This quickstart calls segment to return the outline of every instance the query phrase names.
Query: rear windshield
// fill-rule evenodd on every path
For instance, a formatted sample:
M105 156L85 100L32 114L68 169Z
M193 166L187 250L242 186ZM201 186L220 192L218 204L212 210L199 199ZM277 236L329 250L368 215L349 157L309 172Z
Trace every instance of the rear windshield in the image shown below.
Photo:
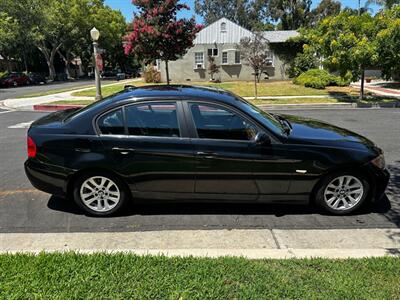
M117 94L110 96L105 98L101 100L95 101L92 103L84 107L76 109L71 110L64 118L63 121L66 122L67 122L83 112L89 110L94 107L100 105L106 101L107 101L115 97Z

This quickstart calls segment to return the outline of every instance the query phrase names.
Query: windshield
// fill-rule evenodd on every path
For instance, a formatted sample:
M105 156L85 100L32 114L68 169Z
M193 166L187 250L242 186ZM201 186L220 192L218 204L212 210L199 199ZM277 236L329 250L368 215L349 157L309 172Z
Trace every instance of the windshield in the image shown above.
M284 131L286 130L279 121L272 115L253 104L249 102L242 98L237 98L244 104L243 107L246 112L247 112L257 119L259 121L264 124L272 131L277 134L281 135L286 132Z

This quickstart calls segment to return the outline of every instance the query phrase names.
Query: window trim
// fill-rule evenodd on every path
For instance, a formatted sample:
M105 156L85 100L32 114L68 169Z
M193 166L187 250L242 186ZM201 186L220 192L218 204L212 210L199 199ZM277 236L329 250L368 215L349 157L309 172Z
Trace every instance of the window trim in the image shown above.
M146 139L168 139L183 140L190 139L190 134L188 133L185 116L184 110L182 106L182 102L178 99L167 99L163 100L157 99L149 99L140 101L127 103L123 103L120 105L101 112L94 117L92 122L93 122L95 134L99 137L114 137ZM175 103L176 107L178 124L180 136L179 137L157 136L129 135L126 119L125 107L135 105L146 104L159 103L162 102L170 102ZM98 122L100 118L106 114L118 109L122 109L123 113L125 133L123 134L103 134L100 129Z
M126 133L126 128L125 115L124 106L122 105L120 106L114 107L99 114L94 117L93 120L95 132L97 136L124 136ZM99 120L105 115L113 112L119 109L120 109L122 110L122 114L124 126L124 134L106 134L102 133L99 124Z
M197 129L194 120L193 116L190 109L190 104L195 103L202 104L206 104L204 105L210 104L218 107L219 106L238 115L247 121L257 129L257 133L261 132L265 132L270 137L273 142L276 139L268 132L262 127L256 123L251 119L243 113L237 109L229 105L222 103L217 103L212 101L196 100L186 100L184 102L185 116L187 116L187 121L191 128L190 133L193 140L209 141L237 142L250 144L254 144L254 139L250 140L246 140L224 139L200 138L198 135Z
M205 69L204 51L197 51L195 52L194 53L194 69L196 70L201 69ZM196 60L196 54L200 54L201 53L202 55L202 64L201 62L202 67L200 68L196 67L201 64L199 63L197 63Z
M227 23L226 22L222 22L220 25L220 31L223 33L227 32Z
M234 64L237 65L241 65L242 64L240 51L235 51ZM238 52L239 54L239 62L236 61L236 56Z
M229 64L229 60L228 51L222 51L221 54L222 52L221 57L221 64L223 65L227 65ZM226 54L226 62L224 62L224 54Z
M207 48L207 56L210 56L208 53L210 49L212 54L211 57L219 57L219 54L220 52L218 47L215 47L211 48ZM217 55L214 55L214 50L218 51L217 52Z
M271 59L272 63L271 63L270 67L275 67L275 55L273 51L272 50L268 50L267 53L271 53L272 55L271 54Z
M137 137L141 138L145 137L158 138L171 138L178 139L182 137L183 136L181 123L180 122L178 105L177 101L164 101L160 100L162 101L147 101L140 103L133 103L125 105L124 106L124 117L126 132L125 131L126 136L131 137ZM139 135L133 135L129 134L129 131L127 123L126 112L126 108L129 106L134 106L146 104L149 105L161 103L165 103L166 102L171 102L175 104L176 110L176 116L178 125L179 135L178 137L168 136L159 136Z

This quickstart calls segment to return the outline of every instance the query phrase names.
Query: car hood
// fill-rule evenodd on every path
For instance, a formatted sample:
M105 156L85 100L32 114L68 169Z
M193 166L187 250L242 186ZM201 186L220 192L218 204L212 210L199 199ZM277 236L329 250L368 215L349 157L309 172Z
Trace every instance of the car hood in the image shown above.
M288 142L302 144L312 144L316 145L337 147L354 148L367 151L369 150L381 152L372 141L358 134L346 129L335 126L325 122L313 119L289 115L281 115L289 121L292 126L292 130L288 136Z

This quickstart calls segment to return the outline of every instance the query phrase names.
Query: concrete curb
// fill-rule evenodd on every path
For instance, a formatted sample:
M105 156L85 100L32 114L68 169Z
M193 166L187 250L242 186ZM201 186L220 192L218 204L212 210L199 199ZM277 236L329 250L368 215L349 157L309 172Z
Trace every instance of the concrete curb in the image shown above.
M259 229L255 230L180 230L136 232L60 233L6 233L0 234L0 253L20 253L59 252L74 251L82 253L105 252L109 253L126 252L143 255L190 256L206 257L239 256L253 259L268 258L309 258L313 257L330 258L355 258L389 256L400 256L400 229L373 229L317 230L278 230Z

